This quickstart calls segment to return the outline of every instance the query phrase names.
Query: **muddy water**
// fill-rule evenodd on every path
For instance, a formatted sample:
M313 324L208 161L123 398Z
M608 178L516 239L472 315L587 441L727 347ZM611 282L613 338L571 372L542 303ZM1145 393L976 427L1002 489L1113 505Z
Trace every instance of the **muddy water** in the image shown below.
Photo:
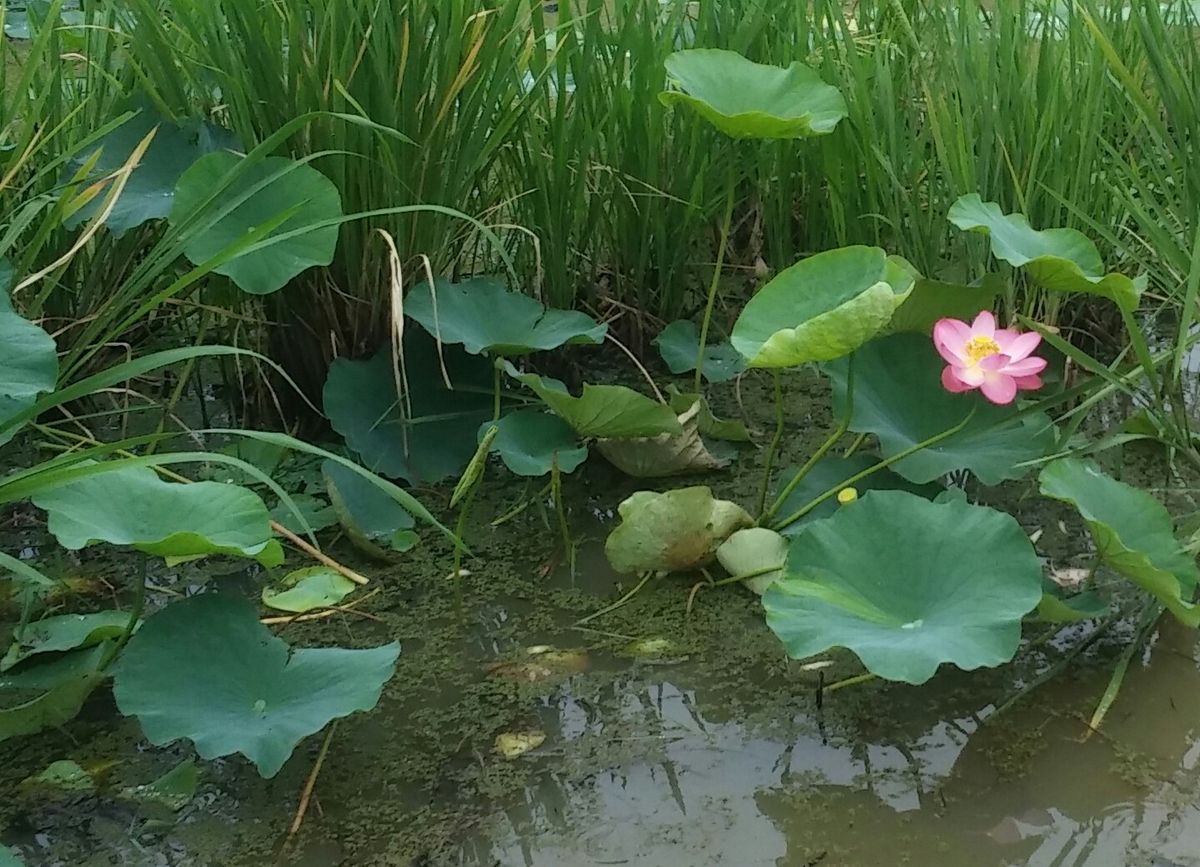
M635 488L598 464L570 484L573 529L582 544L575 574L562 562L553 514L539 501L499 529L488 523L524 496L519 485L494 483L481 499L469 537L475 551L460 613L446 579L450 550L428 533L419 554L388 567L356 562L381 592L363 606L375 619L349 617L288 628L284 637L295 643L369 646L396 638L404 645L400 663L378 709L339 724L302 830L287 835L297 801L321 743L310 738L275 779L264 781L239 757L204 763L198 797L177 815L121 800L121 788L148 782L191 754L185 744L163 750L146 746L133 722L119 720L103 694L64 731L0 746L0 841L17 847L30 865L368 867L584 867L619 864L635 867L870 867L888 865L1078 867L1200 865L1200 664L1194 634L1165 623L1135 662L1100 734L1083 737L1128 629L1118 624L1052 679L1000 714L996 709L1055 666L1097 627L1082 623L1053 636L1031 625L1027 645L1013 665L992 672L944 672L923 688L865 684L835 691L817 689L859 672L853 660L837 655L821 674L788 661L763 623L756 597L734 586L700 591L688 611L689 581L669 578L650 585L628 604L579 628L575 621L620 597L630 584L607 569L599 548L617 502ZM1081 565L1088 553L1076 527L1016 486L1004 496L1058 565ZM19 780L62 758L108 767L98 795L33 796L19 791ZM186 572L154 577L180 591L210 587L254 593L258 575ZM742 471L704 479L726 495L752 502L756 476L750 457ZM813 409L789 441L793 461L830 425L826 414ZM543 743L515 759L496 754L498 734L544 733ZM77 571L112 575L112 562L83 560ZM788 400L806 401L815 385L799 382Z

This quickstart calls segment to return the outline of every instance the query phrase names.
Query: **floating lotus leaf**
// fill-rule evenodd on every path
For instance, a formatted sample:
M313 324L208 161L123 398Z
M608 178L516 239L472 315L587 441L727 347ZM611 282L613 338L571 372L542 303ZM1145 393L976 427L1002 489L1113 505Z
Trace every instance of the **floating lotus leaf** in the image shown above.
M949 221L960 229L990 235L992 254L1027 273L1034 282L1048 290L1067 293L1080 292L1098 295L1112 300L1128 310L1136 309L1146 284L1143 278L1134 280L1120 274L1105 274L1102 258L1094 243L1077 230L1066 228L1034 230L1022 214L1005 215L998 204L982 201L978 193L959 197L948 213Z
M819 460L789 495L774 516L781 521L786 519L829 490L842 486L846 481L880 462L878 455L857 454L848 458L832 456ZM937 484L917 485L886 469L874 472L852 485L860 496L871 490L903 490L931 499L944 490ZM809 511L802 517L788 525L776 528L784 535L791 536L800 532L808 522L832 516L840 506L836 497L831 497ZM794 478L799 468L792 468L781 473L776 488L776 495Z
M268 510L258 495L246 488L214 482L178 483L164 481L149 467L124 467L73 481L35 495L32 502L49 513L48 529L67 550L78 550L95 543L129 546L146 553L174 559L224 554L255 559L267 567L279 565L283 559L282 549L272 537Z
M341 198L335 185L315 168L280 157L268 157L251 166L232 186L222 187L224 177L244 159L226 150L200 157L179 179L169 220L176 226L196 213L216 190L221 189L215 201L207 206L199 219L203 223L244 197L228 214L193 235L183 251L192 263L200 265L225 252L264 226L274 226L261 241L342 218ZM339 237L337 224L317 228L251 252L247 252L213 269L228 277L245 292L258 295L272 294L309 267L331 264Z
M735 138L794 139L829 134L847 114L846 103L838 89L825 83L815 71L798 62L783 68L755 63L732 51L713 49L690 49L676 52L666 59L667 80L676 88L659 94L663 103L687 105L725 134Z
M944 365L928 337L907 332L876 339L859 350L854 361L855 390L851 430L877 435L883 455L888 458L957 426L974 410L974 417L960 433L894 464L891 469L911 481L922 485L956 470L967 469L987 485L1023 476L1026 470L1016 465L1042 457L1053 445L1053 429L1048 418L1040 413L1018 416L1018 406L996 406L977 394L952 394L944 389L939 378ZM844 359L825 366L834 386L835 412L840 413L845 401L848 363Z
M585 384L580 397L571 395L564 384L558 380L518 371L511 363L503 362L503 369L511 376L533 390L544 403L572 427L576 434L585 438L616 438L657 436L661 434L680 434L682 430L672 409L624 386Z
M937 321L943 318L954 318L970 322L982 310L992 308L996 297L1002 293L1004 288L1003 282L993 275L988 275L977 285L965 285L934 280L922 277L917 279L909 296L896 310L886 331L890 333L899 332L917 332L929 335Z
M283 577L277 586L263 588L261 595L264 605L277 610L295 613L304 613L320 608L325 608L336 605L356 589L356 585L342 574L326 566L316 566L296 570Z
M199 785L200 774L195 762L191 759L186 759L157 779L145 785L126 787L121 792L121 796L124 800L164 807L173 812L177 812L187 805L195 795Z
M501 283L489 278L476 278L457 283L440 280L415 286L405 299L404 312L423 326L432 335L443 343L460 344L471 354L487 353L502 356L520 356L553 349L570 344L602 344L607 333L607 326L599 324L583 312L548 309L538 301L524 294L507 290Z
M55 390L58 373L58 361L55 341L41 328L14 312L8 293L12 278L12 269L6 262L0 260L0 423L32 406L39 394ZM0 430L0 446L10 441L18 428Z
M701 473L724 468L728 462L712 454L701 436L699 425L702 408L702 402L698 399L677 418L681 428L680 434L663 434L657 437L641 438L603 439L596 442L597 450L611 463L623 472L636 478L659 478L694 473Z
M353 544L369 555L382 559L387 557L386 548L401 552L411 548L415 541L413 537L414 517L385 493L358 474L333 461L327 460L321 465L325 484L339 522Z
M695 370L699 348L699 330L695 323L685 320L671 322L654 340L664 361L673 374L682 374ZM746 369L745 360L729 342L706 345L703 366L703 376L709 383L722 383L733 379Z
M492 370L485 360L469 356L456 347L445 347L441 355L453 389L446 388L433 339L415 329L409 329L405 337L405 370L409 391L406 404L397 395L397 382L391 353L386 347L367 360L336 359L331 365L323 393L325 412L334 429L361 458L363 465L375 472L415 484L433 484L459 475L475 452L477 427L492 415Z
M1100 557L1124 576L1156 597L1181 621L1193 627L1200 626L1200 607L1192 602L1200 575L1194 557L1185 550L1175 536L1171 518L1165 507L1147 492L1108 477L1093 462L1077 459L1061 459L1048 464L1039 476L1042 495L1070 504L1077 509L1089 528Z
M255 763L263 777L274 777L300 741L336 719L373 708L394 669L400 646L394 643L367 650L292 648L259 623L254 607L248 601L224 594L207 593L176 602L151 617L127 645L114 671L114 696L121 713L138 717L147 740L161 747L185 737L193 742L198 754L207 760L240 752Z
M491 452L499 454L506 467L517 476L539 477L551 472L556 462L560 472L571 473L584 463L588 456L588 448L579 443L573 429L557 415L535 410L518 410L508 414L496 422L486 421L480 426L478 435L480 443L488 430L493 424L499 429L491 447Z
M732 502L716 499L708 487L698 486L673 490L663 493L644 491L633 494L617 507L622 523L609 535L604 550L612 567L619 573L664 572L682 572L702 567L711 562L719 545L735 531L753 525L753 519L742 507Z
M743 581L744 586L760 596L782 575L787 558L789 545L788 540L777 532L761 527L752 527L734 532L716 551L717 560L731 577L750 574L765 569L772 570Z
M984 507L955 502L937 504L902 491L872 491L826 520L812 523L790 546L786 577L777 581L762 598L768 623L794 659L803 659L839 646L854 652L869 671L885 679L920 684L929 680L941 664L950 663L967 670L1009 662L1019 647L1022 617L1036 607L1042 595L1042 569L1028 538L1012 516Z
M220 150L234 148L238 145L230 132L202 121L193 121L180 125L158 115L152 109L144 109L98 141L95 147L70 161L66 175L73 178L99 150L100 154L84 184L98 183L122 167L145 136L155 129L155 137L130 176L123 191L105 220L106 228L117 237L149 221L167 218L174 202L176 186L182 175L200 157ZM99 213L107 190L106 186L89 202L64 221L67 228L75 228Z
M753 368L786 368L810 362L834 360L851 353L884 329L915 284L912 273L877 247L851 246L816 254L783 271L761 288L745 306L732 331L731 342Z
M16 634L15 639L0 662L0 672L6 671L30 658L41 654L67 651L94 646L106 640L118 638L128 627L131 615L127 612L110 610L86 614L76 614L53 616L28 624Z

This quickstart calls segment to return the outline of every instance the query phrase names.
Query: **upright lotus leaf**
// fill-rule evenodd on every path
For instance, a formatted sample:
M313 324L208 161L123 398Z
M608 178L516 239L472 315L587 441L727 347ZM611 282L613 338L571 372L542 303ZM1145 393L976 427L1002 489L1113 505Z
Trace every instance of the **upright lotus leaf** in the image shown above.
M885 328L914 285L914 274L876 247L852 246L816 254L779 273L746 304L733 329L731 342L753 368L786 368L806 363L837 359L850 354Z
M416 520L390 497L367 480L336 462L327 459L321 467L328 493L341 526L353 544L368 555L383 559L387 557L386 549L402 552L411 548L415 541L413 529Z
M100 644L86 650L71 654L64 654L64 659L42 665L34 663L0 677L5 688L33 694L17 703L10 703L6 696L0 711L0 741L36 733L45 729L62 726L77 715L90 694L107 676L100 668L109 648L108 644ZM25 677L30 666L40 669L35 677Z
M752 527L734 532L716 551L717 560L731 577L760 573L744 580L742 584L760 597L783 574L789 548L788 540L777 532L761 527Z
M987 275L976 285L964 285L921 277L917 279L909 296L896 310L886 330L888 333L901 332L916 332L929 335L938 320L948 318L970 321L982 310L992 308L996 298L1004 291L1004 282L994 275Z
M879 456L860 453L850 457L828 456L819 460L788 496L774 516L782 522L828 491L844 486L850 479L880 462ZM942 486L937 484L917 485L887 469L874 472L852 484L859 496L871 490L903 490L931 499L943 491ZM812 508L798 519L777 529L786 536L795 536L810 522L831 516L839 509L839 502L835 496ZM796 475L798 467L781 472L776 488L776 496Z
M700 394L681 392L673 385L667 385L667 397L672 410L678 414L686 413L695 403L699 402L698 427L702 435L713 439L739 443L749 443L753 439L749 430L743 422L718 418L713 412L706 398Z
M674 88L659 95L665 105L681 104L688 106L722 132L734 138L777 139L797 139L829 134L848 113L845 100L836 88L824 82L816 72L798 61L785 68L755 63L733 51L710 49L689 49L675 52L666 59L667 78Z
M201 121L191 121L180 126L147 107L99 140L95 147L72 159L67 165L66 180L74 178L99 151L99 155L83 183L95 184L109 177L124 165L145 136L154 130L154 139L131 174L120 196L105 220L105 225L116 238L149 221L167 218L173 205L177 182L199 157L224 149L234 148L238 145L231 132ZM106 185L86 204L63 222L68 229L74 229L99 213L108 189Z
M485 360L469 356L457 347L445 346L440 355L453 388L447 389L438 350L431 338L414 328L405 334L404 369L408 393L403 401L397 394L397 379L390 350L385 348L366 360L336 359L331 366L323 392L324 410L332 425L368 469L392 478L400 478L412 484L434 484L459 475L475 451L477 427L492 415L492 368Z
M504 370L511 376L533 390L546 405L571 426L581 438L603 438L650 437L665 434L680 434L682 429L672 409L624 386L584 384L581 397L572 396L562 382L535 374L521 373L510 362L503 362Z
M478 440L482 441L488 429L494 425L499 430L491 445L491 451L499 455L507 468L516 475L527 477L539 477L550 473L556 464L560 472L573 473L588 457L588 447L579 443L573 429L557 415L536 410L517 410L506 415L498 421L486 421L479 427Z
M178 483L163 481L152 468L134 466L112 470L83 478L36 494L32 502L49 513L48 529L67 550L78 550L96 543L130 546L145 553L175 559L221 554L255 559L269 568L283 563L283 552L278 542L272 538L269 512L259 496L246 488L214 482Z
M430 334L444 343L461 344L471 355L484 353L510 357L555 349L568 344L602 344L608 329L582 312L546 308L540 302L522 293L510 291L491 278L475 278L457 283L442 280L416 285L405 299L404 312L418 322Z
M1074 623L1102 617L1109 611L1109 605L1097 592L1092 591L1070 594L1062 587L1047 578L1043 580L1043 595L1037 609L1037 618L1042 621L1053 623Z
M654 340L664 361L673 374L682 374L695 370L699 349L699 330L695 323L687 320L671 322ZM705 349L703 375L708 382L716 384L732 380L746 369L745 360L728 341L715 344L708 344Z
M791 543L786 577L775 582L762 598L768 623L793 658L801 659L841 646L856 654L869 671L885 679L920 685L929 680L943 662L967 670L998 665L1011 660L1020 643L1022 618L1040 603L1043 570L1027 536L1013 517L985 507L956 502L938 504L902 491L872 491L826 520L814 522Z
M908 332L875 339L856 353L854 364L854 398L851 431L876 434L884 457L890 457L954 428L975 411L963 431L892 465L892 470L913 482L925 485L952 471L967 469L988 486L1023 476L1027 471L1017 465L1044 456L1053 446L1054 435L1050 420L1041 412L1019 417L1017 405L997 406L976 393L952 394L943 388L940 377L944 365L928 337ZM844 406L849 365L843 359L824 368L833 382L836 413Z
M280 580L276 586L263 588L261 595L263 604L274 609L298 614L336 605L356 589L356 585L342 574L327 566L314 566L293 571Z
M660 478L678 475L708 472L726 467L729 462L714 455L703 440L699 426L703 404L698 398L677 417L682 431L677 434L662 434L656 437L607 439L597 440L596 448L611 463L623 472L636 478Z
M1175 536L1170 515L1164 506L1147 492L1108 477L1093 462L1077 459L1061 459L1048 464L1039 476L1041 494L1074 506L1088 525L1100 557L1120 573L1159 599L1179 620L1193 627L1200 626L1200 608L1193 601L1200 573L1193 556L1186 551Z
M29 408L36 400L38 395L55 390L58 373L58 361L55 341L41 328L16 313L9 298L9 289L12 279L12 270L6 261L0 260L0 423ZM0 446L10 441L17 431L0 429Z
M1143 278L1135 280L1117 273L1105 274L1102 258L1094 243L1077 230L1066 228L1034 230L1022 214L1005 215L997 203L983 202L978 193L959 197L948 213L948 220L960 229L990 235L992 255L1026 272L1034 282L1048 290L1067 293L1080 292L1098 295L1113 300L1127 310L1135 310L1146 284Z
M127 612L108 610L87 614L76 614L53 616L29 624L15 634L13 643L0 661L0 672L4 672L25 661L40 654L67 651L94 646L104 641L117 638L123 634L128 626L131 615Z
M182 175L176 187L170 222L177 226L204 208L198 219L201 229L192 233L183 253L197 266L231 250L256 231L271 226L262 241L300 231L296 236L241 254L213 270L228 277L245 292L258 295L272 294L309 267L328 265L333 261L338 237L338 225L321 225L343 217L341 198L335 185L315 168L280 157L268 157L253 164L230 186L223 180L244 158L224 150L201 157ZM206 200L220 189L215 201L205 207ZM213 222L227 208L233 210Z
M394 643L367 650L292 648L260 624L253 604L230 595L207 593L176 602L151 617L128 644L114 671L114 696L121 713L137 717L148 740L160 747L182 738L190 739L201 757L207 760L239 752L255 763L263 777L274 777L300 741L336 719L373 708L395 667L400 645Z
M619 573L664 572L682 572L702 567L711 562L719 545L737 530L753 525L753 518L737 503L716 499L708 487L697 486L672 490L664 493L644 491L635 493L617 507L622 522L606 539L605 552L612 567Z

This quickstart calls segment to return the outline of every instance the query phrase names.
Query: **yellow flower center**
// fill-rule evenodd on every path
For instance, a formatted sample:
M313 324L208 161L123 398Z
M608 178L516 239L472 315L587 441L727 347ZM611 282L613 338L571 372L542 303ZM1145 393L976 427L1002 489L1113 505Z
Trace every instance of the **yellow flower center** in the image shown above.
M981 335L975 335L965 344L965 351L971 363L977 364L984 359L1000 352L1000 346L993 338Z

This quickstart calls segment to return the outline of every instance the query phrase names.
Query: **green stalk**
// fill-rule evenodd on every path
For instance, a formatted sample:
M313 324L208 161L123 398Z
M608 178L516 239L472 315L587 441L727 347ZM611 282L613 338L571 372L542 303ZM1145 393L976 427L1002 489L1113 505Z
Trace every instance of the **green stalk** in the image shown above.
M553 497L565 554L569 562L572 578L575 574L575 547L571 535L564 506L562 494L561 474L555 454L552 460L551 485Z
M785 421L780 370L772 370L773 378L775 407L776 411L776 425L774 434L766 455L763 479L758 505L758 514L762 515L766 506L766 501L770 485L771 475L776 454L783 437Z
M974 417L976 410L974 409L959 423L951 428L912 446L870 467L829 489L774 526L776 530L789 526L845 488L850 487L859 481L908 457L925 448L931 447L960 433Z
M142 554L140 568L134 591L134 598L129 620L124 631L113 646L106 653L97 670L103 671L117 658L132 636L144 612L146 594L145 589L148 570L148 555Z
M783 564L773 566L763 567L739 575L727 577L711 583L710 587L714 588L739 583L777 571L781 569Z
M494 377L493 384L493 422L499 421L501 410L501 378L500 363L503 359L498 358L493 366L493 373Z
M693 386L693 393L701 393L704 358L710 325L721 278L732 225L732 219L736 195L736 160L730 160L726 181L726 204L717 254L700 331L696 367Z
M1105 690L1088 724L1088 732L1084 734L1085 739L1098 730L1119 694L1131 660L1166 609L1161 604L1152 601L1147 606L1139 620L1139 628L1133 640L1123 649Z

